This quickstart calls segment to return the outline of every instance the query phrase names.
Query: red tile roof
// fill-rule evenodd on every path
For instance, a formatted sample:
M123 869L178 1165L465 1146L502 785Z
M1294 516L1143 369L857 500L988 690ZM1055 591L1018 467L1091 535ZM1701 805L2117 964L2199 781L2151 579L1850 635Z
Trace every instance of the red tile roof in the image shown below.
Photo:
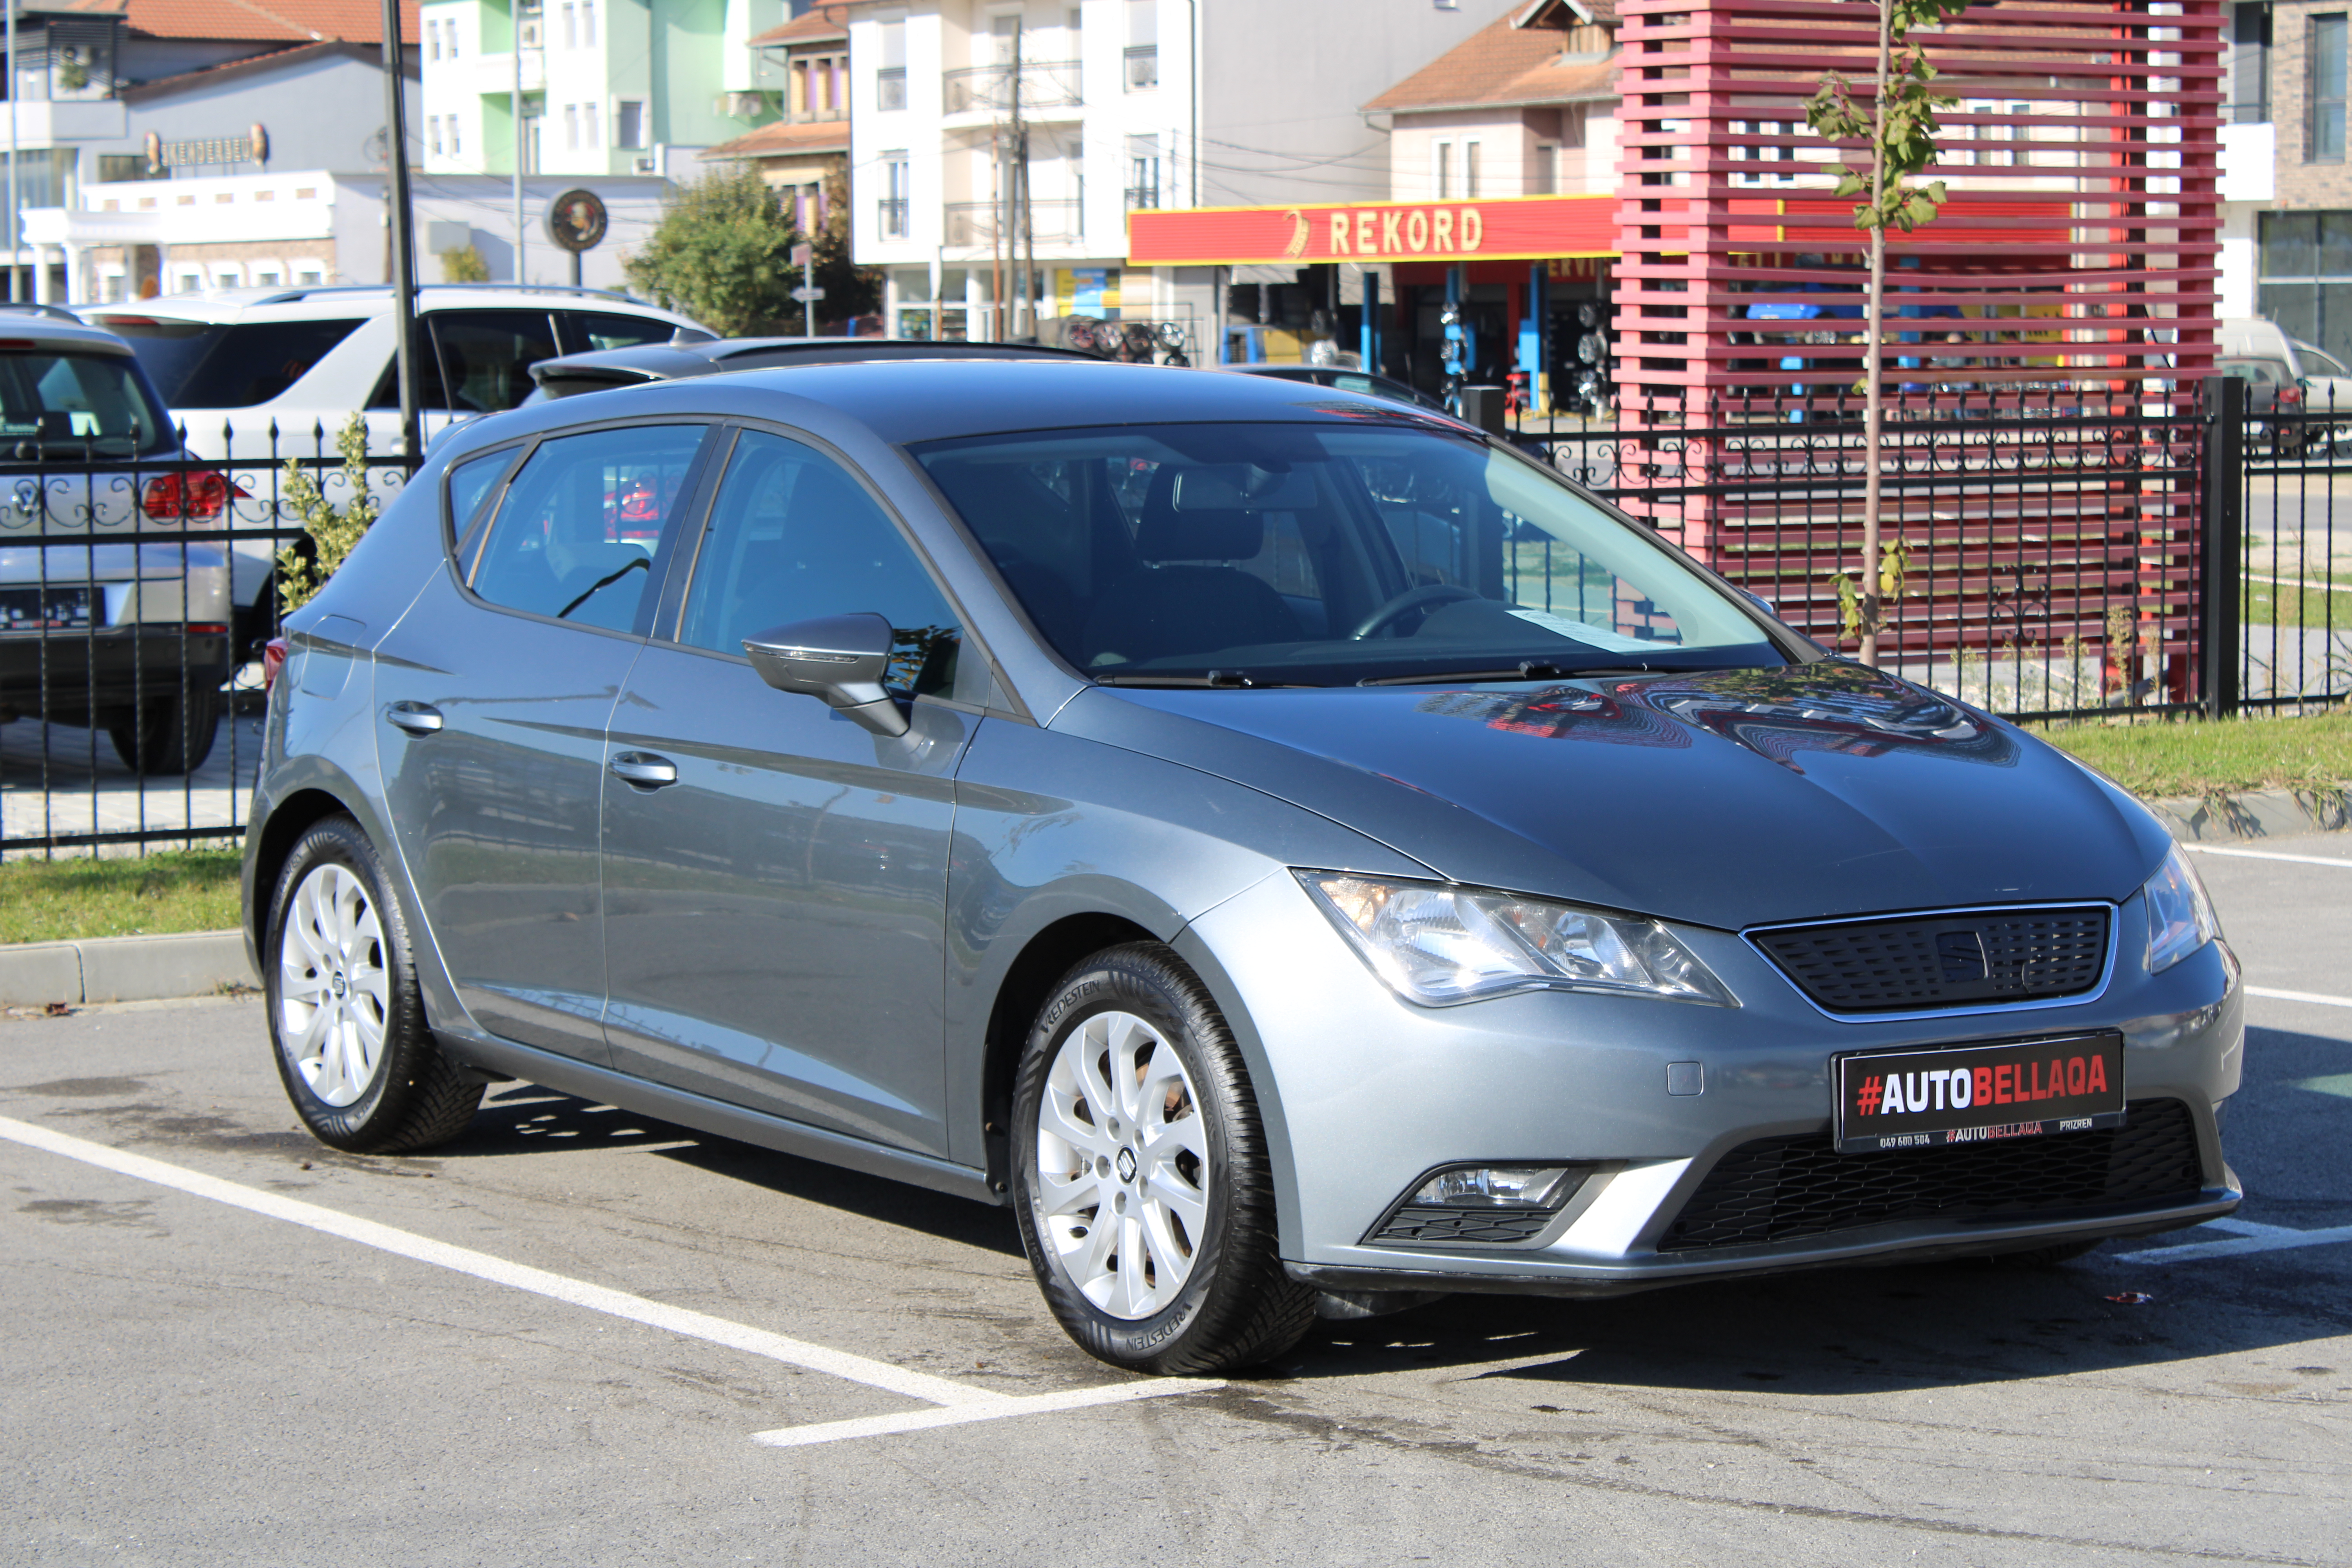
M829 121L779 121L704 151L698 157L705 160L846 152L850 144L850 122L846 118Z
M1509 15L1494 22L1415 74L1364 105L1369 110L1397 111L1601 100L1615 98L1615 60L1562 54L1563 33L1545 24L1520 28ZM1604 7L1588 1L1587 9L1598 13Z
M791 44L846 40L845 5L818 5L800 16L753 37L748 41L751 47L778 47Z
M214 40L307 42L338 39L381 44L381 8L375 0L129 0L126 16L130 28L152 37ZM416 0L402 0L401 24L404 42L414 46L421 33Z

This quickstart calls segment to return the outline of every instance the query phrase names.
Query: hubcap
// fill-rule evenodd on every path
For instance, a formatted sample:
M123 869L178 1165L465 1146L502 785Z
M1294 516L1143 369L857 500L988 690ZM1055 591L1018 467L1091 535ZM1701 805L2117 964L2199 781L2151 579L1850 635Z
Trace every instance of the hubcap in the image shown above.
M337 1109L353 1104L367 1091L382 1065L390 997L382 925L364 885L346 867L328 862L312 868L296 887L285 918L278 962L279 1042L289 1060L320 1100Z
M1166 1309L1190 1278L1206 1229L1211 1152L1197 1094L1176 1050L1151 1024L1129 1013L1109 1012L1091 1017L1064 1040L1048 1072L1039 1115L1034 1207L1042 1234L1065 1274L1097 1308L1115 1318L1140 1321Z

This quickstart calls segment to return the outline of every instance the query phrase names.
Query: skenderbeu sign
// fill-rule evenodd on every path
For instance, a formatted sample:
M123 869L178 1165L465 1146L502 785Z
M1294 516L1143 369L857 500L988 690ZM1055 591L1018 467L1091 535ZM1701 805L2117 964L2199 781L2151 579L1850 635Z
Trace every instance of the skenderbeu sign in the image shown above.
M1537 259L1617 255L1616 195L1520 197L1502 200L1194 209L1138 209L1129 213L1129 266L1143 266Z

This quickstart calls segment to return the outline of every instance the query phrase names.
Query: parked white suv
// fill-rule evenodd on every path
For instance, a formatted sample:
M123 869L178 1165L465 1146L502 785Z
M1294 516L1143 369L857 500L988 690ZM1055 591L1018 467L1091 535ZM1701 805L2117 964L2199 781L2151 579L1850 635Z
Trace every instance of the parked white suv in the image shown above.
M385 284L215 289L87 309L85 319L130 341L196 456L236 465L237 480L257 496L276 493L268 477L246 467L334 450L334 438L354 410L366 410L372 453L399 453L399 397L394 369L393 292ZM418 291L422 443L457 421L516 406L532 391L530 365L557 355L713 337L691 319L607 292L560 286L426 285ZM271 573L275 547L262 540L236 542L234 593L240 621L240 647L269 622L263 593Z

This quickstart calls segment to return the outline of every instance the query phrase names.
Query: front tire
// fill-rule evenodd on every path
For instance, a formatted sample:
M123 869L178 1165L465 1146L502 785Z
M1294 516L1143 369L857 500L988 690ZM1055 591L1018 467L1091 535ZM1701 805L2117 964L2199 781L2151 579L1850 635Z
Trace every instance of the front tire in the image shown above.
M124 764L142 775L185 774L203 765L214 748L222 710L219 676L215 672L198 671L184 695L150 700L110 728L110 740Z
M311 827L295 846L277 883L265 948L266 990L275 1060L292 1105L313 1135L331 1147L364 1154L410 1152L444 1143L466 1129L486 1088L442 1053L426 1026L404 919L370 840L352 817L332 816Z
M1160 1374L1213 1374L1260 1363L1292 1345L1314 1321L1315 1292L1287 1279L1277 1256L1272 1182L1261 1122L1240 1052L1203 984L1164 946L1142 942L1108 950L1084 962L1066 976L1031 1029L1014 1093L1013 1203L1024 1246L1051 1310L1082 1349L1114 1366Z

